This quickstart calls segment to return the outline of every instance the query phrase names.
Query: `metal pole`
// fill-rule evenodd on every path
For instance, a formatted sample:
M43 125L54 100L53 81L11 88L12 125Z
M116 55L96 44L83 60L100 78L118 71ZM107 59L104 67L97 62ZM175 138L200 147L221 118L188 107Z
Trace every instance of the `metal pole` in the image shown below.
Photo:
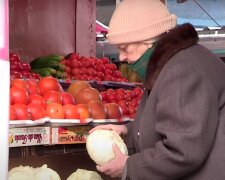
M8 178L8 173L9 143L9 139L8 135L9 129L9 82L10 78L9 71L9 44L8 37L9 39L8 16L8 0L0 0L0 83L1 81L0 86L1 91L0 96L0 120L1 124L0 137L0 151L1 149L0 158L0 179L3 180L7 180Z

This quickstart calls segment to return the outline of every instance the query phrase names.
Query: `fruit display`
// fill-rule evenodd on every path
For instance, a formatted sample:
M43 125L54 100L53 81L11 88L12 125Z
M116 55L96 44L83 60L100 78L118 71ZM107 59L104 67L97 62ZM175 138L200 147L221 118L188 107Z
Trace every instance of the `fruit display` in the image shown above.
M29 79L11 79L10 84L10 120L36 120L47 117L53 119L78 119L81 121L89 118L98 119L116 119L120 120L124 117L128 117L133 118L135 115L137 107L143 92L141 88L137 87L131 90L127 90L122 88L114 89L108 89L104 91L99 91L98 89L94 88L86 81L79 80L72 82L68 88L64 90L56 78L48 76L40 79L41 80Z
M56 54L52 54L38 57L32 60L28 63L22 63L18 54L14 53L10 53L10 70L12 78L33 78L40 79L40 77L52 76L58 79L76 80L95 81L103 81L124 82L128 82L127 78L124 77L121 72L115 64L110 62L110 60L106 57L101 58L80 56L78 53L71 53L65 56L60 55Z
M83 110L84 109L86 105L91 118L98 119L116 119L120 120L123 116L121 108L116 104L117 105L113 105L110 103L104 103L102 100L101 92L95 88L92 88L90 84L86 81L83 81L79 80L70 84L70 85L67 90L69 92L73 95L74 98L76 103L83 106Z
M72 80L95 81L99 82L103 81L110 82L133 82L142 83L142 81L136 73L131 69L130 69L126 63L121 63L117 65L111 62L109 58L105 57L100 58L94 57L87 57L81 56L77 53L71 53L65 56L60 55L56 54L52 54L38 57L32 60L28 63L22 63L18 54L14 53L10 53L10 70L11 78L31 78L40 79L40 77L52 76L60 80L72 81Z
M111 63L109 59L105 57L101 58L80 56L78 53L71 53L64 57L56 54L38 57L33 60L29 63L22 63L18 54L14 53L10 53L10 72L11 76L10 85L10 120L35 120L47 117L54 119L80 119L81 121L88 118L99 119L117 119L119 120L124 117L134 118L136 111L138 105L143 92L142 88L136 87L131 89L117 88L109 88L105 90L93 86L92 81L104 84L102 81L116 83L127 83L127 79L123 77L124 69L122 73L115 64ZM68 87L66 88L61 85L60 79L70 79ZM120 84L117 85L119 88Z
M104 104L109 104L106 106L110 106L111 109L116 109L115 105L119 106L122 112L122 115L126 117L133 118L135 117L136 111L139 104L141 98L143 94L143 89L139 87L136 87L132 89L128 89L120 88L114 89L110 88L104 91L99 92L101 93L102 100ZM117 110L117 114L119 113Z
M20 56L17 54L12 52L9 54L10 66L10 77L13 78L27 78L40 79L41 76L37 73L31 71L31 68L29 63L22 62Z
M61 63L65 65L65 71L70 79L80 80L93 81L105 81L124 82L128 82L128 80L122 76L122 74L117 67L116 64L110 62L110 60L106 57L101 58L91 57L87 57L81 56L77 53L70 53L70 54L66 56L64 60Z

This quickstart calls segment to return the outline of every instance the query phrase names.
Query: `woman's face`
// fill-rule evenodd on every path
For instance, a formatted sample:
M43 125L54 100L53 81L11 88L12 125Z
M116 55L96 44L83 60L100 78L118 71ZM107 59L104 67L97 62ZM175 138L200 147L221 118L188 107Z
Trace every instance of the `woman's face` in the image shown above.
M120 61L127 61L128 64L131 64L135 62L144 54L146 50L152 46L151 44L147 44L142 42L138 42L134 43L124 44L118 45L119 53L119 57Z

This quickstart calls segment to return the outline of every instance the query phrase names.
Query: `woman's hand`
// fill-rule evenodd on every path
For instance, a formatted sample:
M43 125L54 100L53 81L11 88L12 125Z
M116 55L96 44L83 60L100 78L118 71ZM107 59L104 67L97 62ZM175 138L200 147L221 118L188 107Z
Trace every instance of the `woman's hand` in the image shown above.
M115 159L113 159L105 164L101 166L96 165L97 170L110 176L113 178L118 177L122 177L123 172L126 162L126 161L129 156L126 155L122 153L117 145L118 144L113 144L112 147L113 151L115 154Z
M94 131L98 129L107 130L113 130L119 134L121 137L121 135L125 135L127 134L127 130L126 126L122 125L118 125L108 124L106 125L99 125L93 128L89 131L89 135L90 134Z

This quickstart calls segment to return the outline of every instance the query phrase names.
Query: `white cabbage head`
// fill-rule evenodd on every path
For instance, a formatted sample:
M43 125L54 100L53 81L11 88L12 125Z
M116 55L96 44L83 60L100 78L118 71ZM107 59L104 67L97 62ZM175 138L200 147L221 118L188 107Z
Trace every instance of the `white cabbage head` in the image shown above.
M103 180L99 174L97 172L83 169L78 169L68 177L67 180Z
M41 167L37 168L34 169L34 179L37 180L60 180L60 178L57 172L55 171L50 168L48 168L46 164Z
M112 146L115 142L119 148L122 153L126 155L128 154L128 151L126 146L124 142L120 136L114 131L108 130L96 130L90 134L87 138L86 145L87 150L89 155L94 162L99 165L102 165L111 160L115 158L115 155L112 149Z
M58 173L51 169L46 166L48 165L44 165L41 167L35 168L28 166L21 166L13 168L9 171L8 176L8 180L61 180L61 179L58 174Z
M8 172L8 180L28 180L33 179L33 168L29 166L21 166L13 168Z

